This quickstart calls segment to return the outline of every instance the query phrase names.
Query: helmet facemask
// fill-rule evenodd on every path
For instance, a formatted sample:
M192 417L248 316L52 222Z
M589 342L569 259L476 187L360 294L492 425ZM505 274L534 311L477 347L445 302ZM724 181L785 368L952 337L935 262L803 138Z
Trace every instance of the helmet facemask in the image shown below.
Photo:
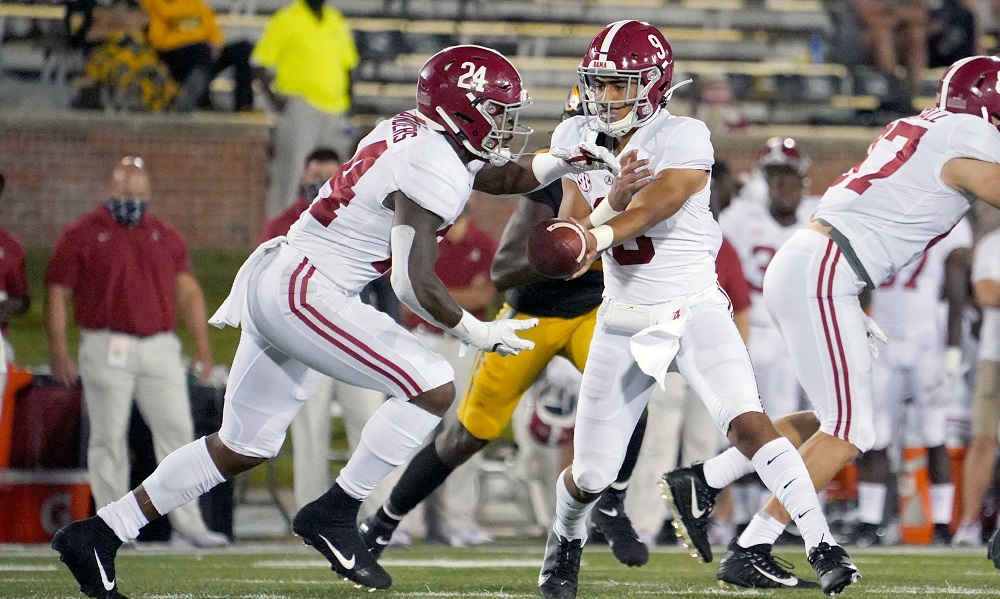
M650 93L659 82L663 71L658 65L641 71L622 71L614 69L581 66L578 70L580 77L581 101L591 129L615 137L621 137L633 129L645 125L656 115L660 107L650 102ZM597 100L598 77L606 85L625 83L626 87L625 97L612 100ZM619 110L623 107L630 107L629 113L616 121L610 121L613 108Z
M513 104L506 104L490 99L478 103L474 106L484 117L493 122L492 128L482 142L482 152L472 151L481 157L489 160L493 166L502 166L508 162L515 161L523 155L527 147L529 137L533 131L529 126L519 124L520 111L530 105L531 101L526 95L521 101Z

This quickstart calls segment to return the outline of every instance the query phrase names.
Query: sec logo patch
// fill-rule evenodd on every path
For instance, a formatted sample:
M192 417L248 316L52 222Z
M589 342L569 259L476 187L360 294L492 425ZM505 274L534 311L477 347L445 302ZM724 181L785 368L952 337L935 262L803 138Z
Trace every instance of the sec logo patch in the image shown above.
M592 183L588 174L586 173L582 173L577 176L577 181L580 188L582 192L586 193L592 190Z

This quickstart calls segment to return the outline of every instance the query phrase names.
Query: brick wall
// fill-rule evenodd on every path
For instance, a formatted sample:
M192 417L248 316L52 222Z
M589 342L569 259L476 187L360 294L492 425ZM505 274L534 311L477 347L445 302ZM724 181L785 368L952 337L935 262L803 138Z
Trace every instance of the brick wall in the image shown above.
M144 157L153 181L152 211L179 229L189 247L242 250L255 246L263 219L267 180L268 121L260 118L213 116L209 120L153 115L128 116L123 118L98 115L63 114L44 116L0 115L0 169L8 180L0 208L0 224L18 236L29 247L50 247L64 226L107 197L106 182L112 168L123 155L134 154Z

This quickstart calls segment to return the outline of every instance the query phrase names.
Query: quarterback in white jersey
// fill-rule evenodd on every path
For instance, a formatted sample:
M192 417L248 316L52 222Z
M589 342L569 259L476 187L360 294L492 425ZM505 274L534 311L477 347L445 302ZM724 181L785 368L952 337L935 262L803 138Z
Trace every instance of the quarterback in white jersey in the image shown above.
M719 222L723 235L733 246L739 256L750 291L751 303L748 348L754 367L762 404L771 418L779 418L799 410L801 390L794 376L787 350L764 304L762 296L764 273L777 250L800 228L808 222L810 216L801 210L810 161L800 150L794 140L787 138L768 139L768 150L762 153L758 166L765 179L767 194L765 202L735 201L719 215Z
M806 470L792 443L779 435L761 407L750 361L732 317L730 301L718 286L714 262L722 236L709 208L709 176L715 158L708 130L702 121L670 115L664 107L672 91L673 55L660 30L640 21L618 21L607 26L592 42L579 69L585 115L566 120L553 132L552 145L587 142L610 147L623 161L622 177L599 171L564 178L561 216L580 219L587 230L587 257L580 274L606 249L603 259L605 290L582 380L575 431L573 464L557 480L556 518L548 537L538 585L545 598L575 598L581 555L587 537L586 518L599 494L616 479L631 435L656 383L662 385L668 369L676 369L705 403L720 429L752 461L765 484L789 505L808 543L811 559L829 592L838 592L853 581L858 571L833 539ZM685 506L708 512L716 497L702 475L693 473L681 483ZM706 536L686 539L697 557L712 559ZM683 531L703 528L706 522L688 518Z
M947 396L954 388L946 385L946 373L959 376L961 367L961 325L968 285L963 260L955 250L969 250L973 242L972 228L965 218L938 243L883 282L872 294L871 315L892 342L881 350L873 366L873 408L874 440L871 449L858 458L859 525L855 541L864 544L877 544L877 527L882 523L888 479L893 475L887 448L892 444L908 441L900 437L903 402L911 399L910 410L919 444L927 449L931 491L931 513L935 528L935 544L948 542L955 489L951 481L950 458L945 444L947 423L953 397ZM957 268L959 276L945 276Z
M120 543L135 538L143 525L204 493L221 482L278 454L288 425L317 384L314 370L348 384L381 391L391 396L368 421L351 458L328 493L301 508L293 522L293 531L328 560L335 573L370 589L390 587L391 579L367 549L357 529L358 507L376 484L418 448L454 400L454 373L446 360L426 348L415 336L357 297L362 287L392 267L391 284L407 307L474 347L508 356L534 346L515 332L535 325L532 320L504 320L486 324L459 307L434 272L438 239L461 212L472 190L503 194L527 192L567 174L597 168L617 171L617 160L607 150L585 144L522 157L529 129L517 125L519 112L530 102L517 71L502 54L480 46L455 46L433 55L421 69L417 86L417 109L381 123L362 141L356 154L330 179L288 235L262 244L239 270L229 297L210 322L218 326L241 326L242 334L231 371L221 430L169 454L149 478L125 497L100 509L96 517L71 524L58 533L52 543L88 596L118 598L113 561Z
M788 347L795 372L819 418L818 429L799 447L816 488L823 488L844 465L875 442L872 409L872 367L874 339L885 335L861 311L857 296L893 275L941 238L958 223L976 198L1000 208L1000 92L1000 58L981 56L960 60L946 71L940 83L937 108L891 123L871 146L866 160L840 178L820 200L814 220L779 249L764 275L764 300ZM792 517L773 498L746 530L747 541L770 547ZM733 466L724 482L731 483L748 471ZM794 416L779 420L778 426L788 425Z

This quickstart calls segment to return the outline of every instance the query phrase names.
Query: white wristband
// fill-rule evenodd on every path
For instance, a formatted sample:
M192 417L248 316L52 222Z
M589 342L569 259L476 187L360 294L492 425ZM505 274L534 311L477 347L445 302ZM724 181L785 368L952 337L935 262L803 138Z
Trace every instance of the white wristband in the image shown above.
M954 346L948 346L945 350L943 364L945 372L950 374L953 373L958 373L961 371L962 361L962 357L961 348Z
M606 199L595 207L590 216L590 222L593 227L599 227L621 213L621 211L617 211L612 208L609 201Z
M597 239L597 247L596 249L598 252L610 247L614 240L614 231L612 227L605 224L599 226L591 229L588 231Z
M546 185L571 172L572 168L564 160L554 157L548 152L535 154L532 163L532 171L535 177L542 186Z
M487 324L481 321L467 311L463 310L463 314L460 322L449 330L454 336L478 348L482 342L489 334L489 328Z

